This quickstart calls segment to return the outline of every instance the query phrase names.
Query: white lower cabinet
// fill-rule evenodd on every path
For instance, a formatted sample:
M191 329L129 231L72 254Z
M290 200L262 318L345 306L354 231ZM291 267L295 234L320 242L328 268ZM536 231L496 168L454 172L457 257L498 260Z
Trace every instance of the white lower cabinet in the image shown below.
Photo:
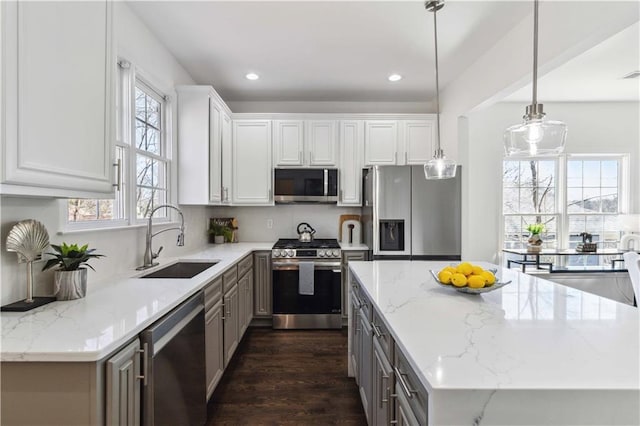
M232 203L239 205L273 205L272 184L273 173L272 166L272 153L271 120L233 120L232 165Z
M140 340L136 339L117 353L106 362L106 425L126 425L128 426L140 424L140 407L141 403L140 396Z

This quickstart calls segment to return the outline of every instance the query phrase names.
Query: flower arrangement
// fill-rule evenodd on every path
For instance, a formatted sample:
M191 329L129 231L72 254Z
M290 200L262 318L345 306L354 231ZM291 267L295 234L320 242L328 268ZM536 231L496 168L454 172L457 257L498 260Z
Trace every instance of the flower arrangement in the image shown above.
M527 227L527 231L534 235L537 235L545 231L545 227L543 223L532 223L534 224L529 224Z

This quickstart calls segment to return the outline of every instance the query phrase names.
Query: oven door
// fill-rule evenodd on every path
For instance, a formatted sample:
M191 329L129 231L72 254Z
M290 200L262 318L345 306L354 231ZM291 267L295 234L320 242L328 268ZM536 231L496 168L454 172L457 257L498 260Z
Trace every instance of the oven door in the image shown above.
M339 262L316 262L314 269L314 295L299 295L299 272L297 262L283 261L273 261L273 304L274 328L334 328L332 324L341 318L341 271ZM296 327L294 323L302 326Z

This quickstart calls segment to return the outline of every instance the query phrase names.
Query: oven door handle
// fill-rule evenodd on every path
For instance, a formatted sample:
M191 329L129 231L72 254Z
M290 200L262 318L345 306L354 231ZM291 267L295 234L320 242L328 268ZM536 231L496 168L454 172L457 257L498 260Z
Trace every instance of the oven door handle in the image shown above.
M336 273L341 273L340 269L341 265L340 262L316 262L314 266L316 270L325 270L329 269ZM288 262L272 262L272 270L298 270L299 266L298 263Z

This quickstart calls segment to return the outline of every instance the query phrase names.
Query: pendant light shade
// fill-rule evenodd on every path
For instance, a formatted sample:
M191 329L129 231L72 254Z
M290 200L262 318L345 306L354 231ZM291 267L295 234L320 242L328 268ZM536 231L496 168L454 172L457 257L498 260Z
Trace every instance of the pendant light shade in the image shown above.
M456 163L452 160L446 158L440 144L440 127L439 94L439 78L438 55L437 28L437 11L444 7L444 0L438 0L434 1L427 1L425 4L426 11L433 11L434 21L434 30L436 85L436 140L437 147L433 158L424 165L424 170L425 178L429 180L433 180L454 178L456 174Z
M504 138L505 153L509 156L557 155L563 152L567 134L567 127L565 123L558 121L546 120L542 104L537 103L537 67L538 45L538 7L539 0L534 0L534 37L533 60L533 83L532 104L527 106L522 123L510 127L505 131Z

